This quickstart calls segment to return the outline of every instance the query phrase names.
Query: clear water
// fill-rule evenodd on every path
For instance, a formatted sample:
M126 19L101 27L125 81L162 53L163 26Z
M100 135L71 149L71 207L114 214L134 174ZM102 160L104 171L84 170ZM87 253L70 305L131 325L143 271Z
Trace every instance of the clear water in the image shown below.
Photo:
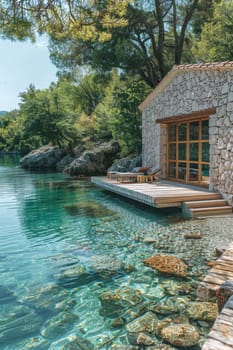
M114 328L112 324L114 320L111 314L103 315L100 310L100 296L103 292L118 289L133 288L141 292L143 299L139 307L126 309L121 315L127 323L142 313L143 306L151 302L173 298L175 304L188 302L196 298L196 288L207 268L206 261L212 259L213 244L208 236L212 226L205 221L183 221L175 210L165 211L151 209L112 195L94 186L88 181L73 180L56 173L33 173L25 171L16 166L16 161L3 156L0 160L0 350L35 349L126 349L128 345L127 332L125 326ZM145 266L142 260L158 253L170 253L182 258L188 263L189 278L185 280L189 286L180 293L179 287L183 282L177 278L165 277ZM203 233L203 240L185 240L184 233L199 232ZM210 326L196 323L195 326L199 329L202 342L206 336ZM148 238L153 238L153 243L146 242ZM168 316L158 316L162 319Z

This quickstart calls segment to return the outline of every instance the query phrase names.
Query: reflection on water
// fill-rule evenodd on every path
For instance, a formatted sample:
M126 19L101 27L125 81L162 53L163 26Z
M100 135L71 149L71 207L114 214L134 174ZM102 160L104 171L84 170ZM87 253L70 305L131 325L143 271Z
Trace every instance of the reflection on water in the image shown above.
M135 347L138 333L144 333L144 343L158 344L162 342L160 328L170 323L190 323L196 327L200 337L199 345L194 348L199 350L213 320L195 320L190 315L190 303L196 299L196 285L207 269L206 262L213 258L214 244L214 234L210 225L205 221L183 221L178 212L171 210L162 211L138 205L98 189L89 182L73 180L60 174L48 173L44 174L27 172L17 167L13 161L5 157L0 164L0 221L1 225L0 238L0 272L1 276L0 289L0 350L36 349L128 349L130 344ZM173 254L183 259L188 266L188 279L161 275L143 264L143 260L158 253ZM140 321L141 317L157 320L158 327L152 331L143 331L142 326L147 320ZM190 233L203 233L203 240L185 240L184 235ZM141 326L131 325L135 319ZM208 237L210 229L212 233L212 242Z

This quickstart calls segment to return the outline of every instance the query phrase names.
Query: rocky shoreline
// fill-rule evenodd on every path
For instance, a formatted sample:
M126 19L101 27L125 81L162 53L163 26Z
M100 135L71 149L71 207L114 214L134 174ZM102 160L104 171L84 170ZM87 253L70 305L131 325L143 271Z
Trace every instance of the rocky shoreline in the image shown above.
M97 146L91 150L86 150L84 145L80 145L71 150L67 150L60 148L57 146L44 146L31 152L20 160L20 167L31 170L54 170L68 174L72 176L79 176L77 177L100 175L105 175L108 169L122 171L128 171L141 164L141 157L139 156L127 157L115 162L119 155L120 148L118 142L114 141L112 142L104 143Z

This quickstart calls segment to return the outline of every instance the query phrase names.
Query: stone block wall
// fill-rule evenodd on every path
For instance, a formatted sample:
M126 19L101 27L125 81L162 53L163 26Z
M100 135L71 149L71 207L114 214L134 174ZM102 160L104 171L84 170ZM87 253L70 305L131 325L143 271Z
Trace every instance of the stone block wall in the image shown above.
M142 120L142 153L143 165L162 167L162 173L165 177L166 171L166 147L164 147L166 132L165 127L156 123L157 119L186 114L212 108L216 108L216 114L210 116L209 125L210 161L210 189L221 193L223 197L233 204L233 70L208 69L204 70L184 70L178 71L176 76L173 79L154 99L143 111Z

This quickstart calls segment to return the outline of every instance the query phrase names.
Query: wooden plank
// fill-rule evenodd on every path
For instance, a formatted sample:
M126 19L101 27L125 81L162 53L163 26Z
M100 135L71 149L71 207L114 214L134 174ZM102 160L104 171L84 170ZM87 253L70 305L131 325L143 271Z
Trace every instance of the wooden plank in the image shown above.
M215 270L224 271L229 272L233 274L233 265L229 265L218 262L214 267Z
M218 331L212 329L209 334L209 337L217 340L227 345L232 347L233 349L233 334L231 330L227 327L223 327L223 328L218 330Z
M233 272L230 272L222 269L218 269L214 267L210 270L210 274L213 275L211 274L216 274L222 276L224 277L222 278L229 279L233 279Z
M211 273L209 272L207 276L204 278L204 282L212 283L213 284L220 285L226 281L226 278L222 277L221 279L220 275L215 275L217 274Z
M208 338L204 344L202 348L202 350L231 350L233 349L232 346L228 346L228 345L222 343L222 342L212 338Z

